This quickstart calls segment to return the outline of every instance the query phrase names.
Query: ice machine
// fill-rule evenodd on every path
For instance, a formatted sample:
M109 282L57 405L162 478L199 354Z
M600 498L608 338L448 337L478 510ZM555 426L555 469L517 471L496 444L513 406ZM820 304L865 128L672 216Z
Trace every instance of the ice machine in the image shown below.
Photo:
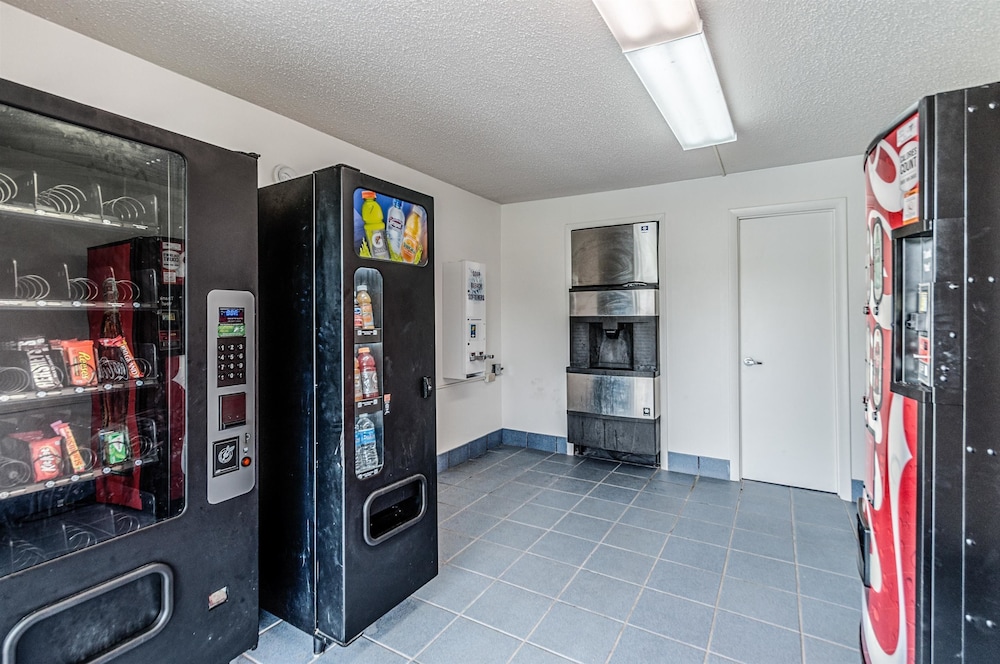
M570 325L570 364L567 368L567 440L574 445L574 454L599 456L659 467L660 460L660 437L659 396L660 388L658 326L658 222L646 222L572 230L571 236L572 286L569 293Z

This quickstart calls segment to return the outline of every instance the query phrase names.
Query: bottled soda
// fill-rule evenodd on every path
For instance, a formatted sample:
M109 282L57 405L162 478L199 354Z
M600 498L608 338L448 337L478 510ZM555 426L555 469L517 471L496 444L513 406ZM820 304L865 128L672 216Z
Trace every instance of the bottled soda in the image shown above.
M361 329L363 326L363 321L362 312L360 304L358 300L358 295L356 290L354 296L354 329Z

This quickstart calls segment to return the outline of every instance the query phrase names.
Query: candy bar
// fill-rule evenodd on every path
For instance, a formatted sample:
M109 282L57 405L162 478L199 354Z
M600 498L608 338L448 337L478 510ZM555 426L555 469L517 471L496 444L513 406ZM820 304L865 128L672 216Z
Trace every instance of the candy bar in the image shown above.
M89 340L60 341L61 348L69 373L69 380L72 385L81 386L89 386L97 383L97 361L93 342Z
M62 421L56 421L50 425L54 432L63 438L65 448L71 464L73 471L78 473L86 470L86 465L80 453L79 448L74 435L70 426Z
M122 463L128 459L130 451L126 439L124 432L115 430L101 430L99 435L105 463L111 465Z
M58 478L62 473L62 455L61 438L55 437L29 442L35 482L42 482Z
M43 439L45 436L42 431L25 431L23 432L14 432L8 435L10 437L25 442L31 442Z

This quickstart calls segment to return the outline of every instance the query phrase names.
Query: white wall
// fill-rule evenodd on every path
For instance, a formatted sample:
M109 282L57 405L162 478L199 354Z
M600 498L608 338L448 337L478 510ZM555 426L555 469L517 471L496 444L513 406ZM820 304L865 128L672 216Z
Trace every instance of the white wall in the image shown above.
M729 404L737 387L731 383L730 351L738 333L730 321L735 303L730 287L734 265L729 244L734 235L730 209L841 198L847 202L849 351L850 355L852 476L859 479L864 473L864 439L861 397L864 392L864 263L866 258L862 159L857 157L625 190L507 205L502 208L502 342L504 350L503 427L566 436L565 368L568 363L567 227L596 222L664 218L661 230L661 358L666 390L661 405L664 447L675 452L730 460L739 426ZM795 321L795 311L789 311L789 322L808 327L808 321Z
M376 176L434 196L436 218L437 342L441 340L440 273L442 263L467 258L488 264L487 300L488 352L500 355L500 205L336 139L269 111L159 67L0 2L0 77L234 150L259 153L258 177L261 185L272 183L272 171L277 164L288 164L300 174L344 162ZM455 385L438 392L438 452L446 451L501 427L500 383L478 383ZM437 374L441 375L439 355Z

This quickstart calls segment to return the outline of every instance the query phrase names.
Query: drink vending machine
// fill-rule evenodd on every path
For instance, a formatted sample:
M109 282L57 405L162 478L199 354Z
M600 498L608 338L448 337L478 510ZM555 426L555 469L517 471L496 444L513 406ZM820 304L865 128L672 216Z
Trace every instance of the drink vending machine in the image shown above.
M1000 410L1000 153L1000 83L938 94L924 98L870 145L865 162L869 248L867 320L868 336L868 389L864 398L868 447L865 495L858 500L859 571L864 583L861 641L865 661L874 664L893 662L996 661L1000 648L1000 533L994 524L1000 505L1000 444L996 435Z
M0 81L0 372L0 649L3 664L28 663L227 661L256 644L258 620L255 386L256 160L6 81Z
M262 343L282 349L261 357L261 606L313 636L316 653L332 642L343 645L437 574L435 371L433 198L340 165L260 189L260 332Z

